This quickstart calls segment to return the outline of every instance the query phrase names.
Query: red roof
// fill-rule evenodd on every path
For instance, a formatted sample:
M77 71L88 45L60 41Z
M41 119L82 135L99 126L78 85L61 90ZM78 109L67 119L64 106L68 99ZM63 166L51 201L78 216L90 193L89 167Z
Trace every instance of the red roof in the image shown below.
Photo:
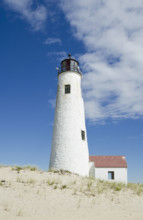
M118 167L126 168L127 166L127 164L125 156L89 156L89 160L90 162L94 162L96 168L97 167L115 167L120 168Z

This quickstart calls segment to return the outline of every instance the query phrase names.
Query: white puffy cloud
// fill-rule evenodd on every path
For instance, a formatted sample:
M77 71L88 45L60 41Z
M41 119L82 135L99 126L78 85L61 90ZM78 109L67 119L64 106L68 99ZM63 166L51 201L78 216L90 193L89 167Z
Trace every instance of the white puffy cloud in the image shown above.
M31 26L34 31L37 31L43 29L44 24L47 18L47 10L45 6L39 4L36 8L34 6L33 8L34 0L3 0L4 3L11 9L18 13L21 17L21 18L26 20Z
M103 121L109 118L116 120L122 118L143 118L143 36L143 0L129 1L131 0L87 0L89 1L83 0L61 0L61 7L72 27L74 36L79 40L83 41L86 48L87 52L79 57L79 59L85 74L83 80L83 89L85 101L86 114L87 118L93 121Z
M62 43L60 39L58 38L47 38L44 42L44 44L48 45L57 43L60 44Z

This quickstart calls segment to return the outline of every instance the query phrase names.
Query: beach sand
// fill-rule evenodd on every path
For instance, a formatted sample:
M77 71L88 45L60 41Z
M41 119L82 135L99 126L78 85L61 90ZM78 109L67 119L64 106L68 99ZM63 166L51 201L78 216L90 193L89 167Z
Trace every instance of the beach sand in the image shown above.
M80 177L80 176L68 173L60 174L62 173L44 172L39 170L33 171L29 169L24 169L19 172L15 168L9 167L0 167L0 220L17 220L21 219L28 220L106 220L143 220L143 193L137 192L124 186L123 189L116 187L113 189L110 185L105 187L105 183L87 178Z

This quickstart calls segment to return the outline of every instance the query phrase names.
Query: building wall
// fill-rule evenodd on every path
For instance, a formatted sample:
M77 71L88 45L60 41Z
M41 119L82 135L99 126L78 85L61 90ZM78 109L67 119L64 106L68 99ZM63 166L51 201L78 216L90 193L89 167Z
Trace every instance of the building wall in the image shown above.
M89 162L89 176L95 178L95 169L94 162Z
M89 157L87 139L85 121L84 105L81 90L81 75L75 72L70 71L59 74L58 79L58 84L56 104L55 115L54 128L53 132L52 147L50 161L50 167L57 170L61 169L70 171L86 177L89 173L88 163ZM69 84L71 85L71 93L65 95L65 85ZM81 130L85 131L85 140L82 140L81 135Z
M122 182L126 184L127 184L127 168L95 168L95 178L98 179L104 180L107 181L107 180L113 182ZM114 172L114 180L108 180L108 171Z

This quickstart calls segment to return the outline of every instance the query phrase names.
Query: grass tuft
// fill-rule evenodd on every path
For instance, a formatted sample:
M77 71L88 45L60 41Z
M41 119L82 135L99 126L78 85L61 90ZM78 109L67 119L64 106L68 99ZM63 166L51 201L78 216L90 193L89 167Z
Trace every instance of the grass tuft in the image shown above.
M17 214L17 216L23 216L23 212L22 209L20 209Z
M47 180L47 184L50 186L55 184L55 181L53 180Z
M31 178L32 179L29 179L24 183L29 184L35 184L36 182L36 180Z
M31 171L37 171L39 169L35 166L34 166L26 165L28 166L24 166L23 169L26 170L27 169Z
M17 171L19 174L21 170L28 170L32 171L36 171L39 169L35 166L32 166L29 165L25 166L15 166L11 168L11 170L16 171Z
M67 189L69 187L66 185L61 185L60 189Z
M71 174L71 172L67 170L62 170L64 169L59 170L49 169L48 172L56 173L64 175L65 174Z

